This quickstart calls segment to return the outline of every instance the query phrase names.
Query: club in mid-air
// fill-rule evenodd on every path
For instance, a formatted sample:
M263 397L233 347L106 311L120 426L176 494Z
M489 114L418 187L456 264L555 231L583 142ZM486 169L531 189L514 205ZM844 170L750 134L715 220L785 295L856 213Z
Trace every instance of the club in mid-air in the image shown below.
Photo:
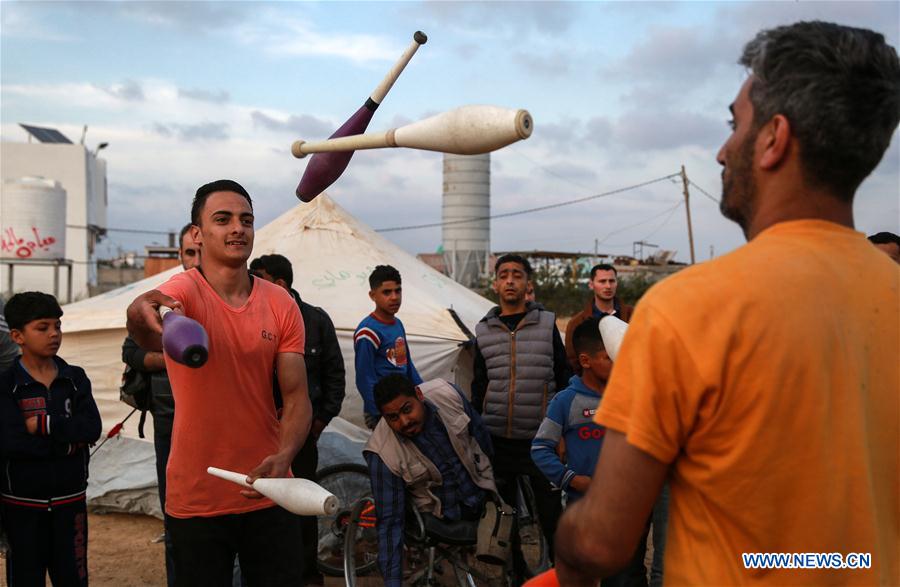
M296 141L292 146L294 156L300 158L312 153L398 147L404 147L464 155L482 154L493 151L530 136L533 130L533 119L526 109L517 110L485 105L470 105L457 108L404 126L383 132L354 135L317 142Z
M330 137L335 138L364 133L375 111L420 46L427 42L427 35L417 30L413 37L413 41L381 82L375 89L363 105L339 128ZM311 158L295 191L297 197L304 202L309 202L335 182L346 168L353 155L353 150L336 152L323 152Z

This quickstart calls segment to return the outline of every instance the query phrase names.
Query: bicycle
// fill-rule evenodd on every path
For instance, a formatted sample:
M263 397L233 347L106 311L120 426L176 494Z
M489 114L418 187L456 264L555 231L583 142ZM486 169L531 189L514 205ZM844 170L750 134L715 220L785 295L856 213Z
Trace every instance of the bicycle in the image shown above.
M530 479L527 475L520 475L516 477L517 485L517 492L516 507L519 540L527 572L531 577L550 569L549 546L540 523L536 501Z
M337 512L331 516L318 516L318 539L317 560L319 571L328 576L344 576L345 535L353 507L365 497L371 497L371 489L368 469L365 465L353 463L344 463L326 467L317 472L317 483L335 495L341 505ZM377 563L377 555L367 556L367 553L377 553L377 536L373 536L374 540L372 544L362 541L355 547L361 552L355 558L359 563L359 572L365 573L374 569ZM371 513L374 529L374 505Z

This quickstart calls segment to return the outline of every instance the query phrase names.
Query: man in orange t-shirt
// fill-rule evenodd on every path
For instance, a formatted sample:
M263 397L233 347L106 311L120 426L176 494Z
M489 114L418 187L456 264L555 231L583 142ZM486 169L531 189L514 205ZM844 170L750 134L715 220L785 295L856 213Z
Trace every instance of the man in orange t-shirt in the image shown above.
M199 187L192 206L192 237L203 248L200 267L174 276L158 289L138 297L128 309L128 330L143 348L159 349L161 328L157 310L160 305L171 307L202 323L209 337L209 359L202 368L192 369L164 357L177 407L167 474L166 517L173 544L176 584L189 586L230 584L235 554L239 554L242 574L251 585L302 585L301 536L300 519L252 490L240 490L238 486L205 473L209 466L247 473L250 483L261 477L291 477L290 463L308 435L312 412L308 396L304 353L304 325L297 305L285 290L264 280L252 278L246 269L254 238L252 202L244 187L230 180L221 180ZM272 393L273 373L278 377L284 405L281 421L277 420Z
M874 32L817 21L765 30L746 46L741 62L752 71L731 107L733 132L717 156L723 168L722 213L740 225L750 243L725 256L685 270L653 287L637 306L595 420L609 428L588 495L566 512L556 532L557 573L562 585L592 585L627 564L667 475L670 481L671 501L664 578L666 585L900 584L900 426L900 369L900 269L853 228L852 200L857 187L879 162L900 119L900 65L895 50ZM761 560L761 554L778 554L780 559Z

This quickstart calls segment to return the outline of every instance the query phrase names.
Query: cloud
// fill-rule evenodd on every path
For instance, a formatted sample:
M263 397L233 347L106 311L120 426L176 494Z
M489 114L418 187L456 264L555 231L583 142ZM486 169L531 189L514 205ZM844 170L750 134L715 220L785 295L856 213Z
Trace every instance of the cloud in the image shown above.
M175 28L191 31L217 32L240 23L252 13L251 5L239 2L190 2L147 1L138 2L95 3L91 2L79 3L79 8L106 12L113 10L128 18L142 22L169 28Z
M96 86L110 95L116 98L127 101L143 101L145 97L142 85L132 79L127 79L121 83L112 85L107 87Z
M0 88L5 98L14 97L19 97L31 103L45 103L59 107L103 108L116 109L122 108L127 102L117 95L115 89L87 83L65 83L61 84L3 84ZM121 90L121 85L115 87Z
M604 147L609 146L611 138L615 130L612 122L607 117L595 117L588 120L584 126L587 132L587 141L597 146Z
M358 34L319 30L310 22L287 16L283 13L271 11L262 15L254 22L246 22L236 28L237 38L244 44L260 47L266 53L276 56L300 56L307 58L314 56L327 56L343 58L359 63L365 63L375 61L394 61L401 53L403 48L385 37L371 34Z
M690 112L677 112L661 110L652 112L644 111L633 111L625 114L617 121L614 135L617 142L625 147L642 151L653 151L668 150L688 146L693 146L715 150L728 133L723 121L706 115Z
M469 31L476 31L481 34L512 34L519 36L535 32L550 36L558 36L566 33L577 19L579 8L577 3L551 2L426 2L418 6L425 8L422 15L430 18L437 27Z
M597 180L597 173L592 169L587 166L568 161L553 163L548 163L543 166L543 170L553 176L559 178L578 184L592 183ZM581 187L588 187L583 185Z
M523 52L518 52L513 55L513 61L528 72L547 77L562 77L571 73L571 66L572 60L569 56L561 52L555 52L547 54L542 54Z
M176 137L181 140L187 142L202 141L212 141L227 140L229 137L227 123L204 122L196 124L187 124L171 123L167 124L159 123L154 123L150 128L156 133L165 138L169 138Z
M41 8L29 3L13 2L4 2L3 7L0 11L0 35L5 39L14 38L53 42L70 42L79 40L77 36L55 30L47 24L46 19L40 18L39 12Z
M285 120L280 120L254 109L250 114L253 125L277 132L287 132L300 137L308 137L323 138L333 133L336 128L333 123L310 115L291 115Z
M230 94L224 90L220 90L217 92L199 89L188 89L178 88L178 96L182 98L218 104L224 103L230 101Z
M724 5L717 13L714 27L724 31L730 29L729 36L734 36L739 47L751 39L759 30L792 23L803 20L821 20L835 22L845 25L871 29L883 33L888 41L896 46L900 32L900 5L896 2L750 2ZM735 52L732 59L736 60L738 56Z

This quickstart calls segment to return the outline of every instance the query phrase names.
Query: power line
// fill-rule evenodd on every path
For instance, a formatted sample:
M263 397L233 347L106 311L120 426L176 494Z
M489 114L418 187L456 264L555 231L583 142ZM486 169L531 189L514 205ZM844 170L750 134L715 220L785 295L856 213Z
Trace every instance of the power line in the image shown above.
M709 193L698 185L692 180L688 179L688 183L698 190L701 193L714 202L718 204L720 203L720 200Z
M641 241L645 241L655 234L660 230L671 220L675 213L680 207L684 202L680 201L677 205L669 209L669 214L663 221L663 222L647 235L640 239Z
M671 214L685 203L682 201L678 201L675 205L669 208L660 213L636 223L613 231L607 234L603 239L599 239L597 245L604 244L607 239L612 236L647 223L666 214Z
M442 222L375 229L375 232L391 232L438 227L511 217L541 211L563 207L617 194L632 190L680 176L679 172L662 177L598 194L557 203L511 212L479 217Z
M523 152L513 147L507 147L508 150L520 156L529 162L534 166L540 169L549 175L585 190L589 192L592 188L582 184L562 174L556 172L539 162L530 157Z
M118 232L129 233L144 234L167 235L174 233L178 231L164 231L140 229L108 227L92 227L84 225L77 225L67 224L66 228L83 229L99 228L108 232Z

